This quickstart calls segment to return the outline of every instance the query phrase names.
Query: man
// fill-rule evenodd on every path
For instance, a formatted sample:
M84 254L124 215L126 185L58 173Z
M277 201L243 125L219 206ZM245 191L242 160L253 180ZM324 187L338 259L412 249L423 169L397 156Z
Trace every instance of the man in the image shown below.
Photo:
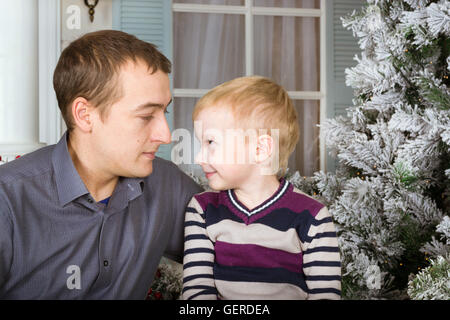
M171 162L154 156L160 145L170 143L171 136L164 113L171 102L169 79L172 64L152 45L120 31L105 30L88 34L71 43L62 53L54 73L54 86L59 106L68 129L58 144L45 147L0 167L0 299L144 299L149 288L162 255L182 262L184 210L191 196L203 190Z

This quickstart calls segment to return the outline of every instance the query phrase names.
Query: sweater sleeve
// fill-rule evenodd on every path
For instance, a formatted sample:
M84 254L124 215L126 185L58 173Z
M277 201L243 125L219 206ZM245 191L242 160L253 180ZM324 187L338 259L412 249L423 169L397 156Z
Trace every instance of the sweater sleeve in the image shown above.
M213 300L217 299L217 291L215 285L213 274L214 258L214 245L208 236L206 226L205 214L197 200L193 196L187 207L185 217L185 230L183 268L183 283L182 300L196 299L207 300Z
M303 255L303 271L305 276L308 289L308 295L307 299L340 299L341 291L341 266L337 235L331 216L326 207L323 207L312 221L308 232Z
M200 193L204 190L188 176L172 163L169 163L171 171L167 172L167 174L172 174L172 178L167 180L171 181L169 185L173 193L173 208L172 233L168 244L164 252L164 256L177 262L182 263L183 257L183 227L184 223L186 206L194 194Z

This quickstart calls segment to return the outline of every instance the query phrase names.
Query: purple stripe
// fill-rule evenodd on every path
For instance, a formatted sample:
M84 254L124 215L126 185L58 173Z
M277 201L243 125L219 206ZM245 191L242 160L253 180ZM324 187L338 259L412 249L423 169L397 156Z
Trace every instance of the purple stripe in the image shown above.
M206 212L206 208L210 204L217 208L218 208L220 204L225 205L230 211L241 219L247 224L252 223L263 217L273 211L279 209L287 209L293 212L299 213L307 210L314 218L324 206L323 204L307 196L294 191L294 186L290 183L284 195L274 203L264 210L253 215L249 218L246 214L242 212L231 203L226 190L223 190L219 192L205 192L194 196L199 203L203 211Z
M302 272L302 253L291 253L277 249L273 249L251 244L233 244L216 240L215 246L216 262L221 265L230 266L256 267L271 268L284 268L293 272Z
M290 184L287 193L278 201L270 207L271 211L282 208L286 208L294 212L301 212L307 209L314 218L318 213L324 206L324 205L314 199L300 193L295 192L292 184Z
M205 212L208 204L212 204L213 206L218 207L219 203L219 196L220 194L216 192L203 192L203 193L195 195L194 196L200 205L203 211L204 212Z

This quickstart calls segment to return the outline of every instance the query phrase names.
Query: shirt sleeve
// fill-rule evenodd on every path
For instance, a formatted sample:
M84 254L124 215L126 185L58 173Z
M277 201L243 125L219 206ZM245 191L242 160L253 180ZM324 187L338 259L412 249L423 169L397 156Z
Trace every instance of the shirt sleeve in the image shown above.
M214 247L213 243L208 236L206 226L205 214L196 199L192 198L186 210L185 221L185 237L183 267L183 281L182 300L196 299L207 300L217 300L217 291L215 285L213 274L214 258Z
M305 249L303 253L303 269L308 289L308 294L307 299L315 300L316 299L326 299L331 300L340 299L341 293L341 268L340 255L336 230L331 217L326 207L323 207L312 222L307 235L307 240L305 244Z
M0 290L5 283L11 268L12 263L13 251L13 244L12 240L13 230L12 223L9 217L9 210L5 205L0 204ZM0 202L6 203L3 200L0 195Z
M186 207L193 195L201 192L204 190L191 178L174 165L175 175L173 189L169 191L172 192L174 204L174 219L173 217L174 224L171 238L165 251L164 256L177 262L182 263L183 255L183 248L184 220Z

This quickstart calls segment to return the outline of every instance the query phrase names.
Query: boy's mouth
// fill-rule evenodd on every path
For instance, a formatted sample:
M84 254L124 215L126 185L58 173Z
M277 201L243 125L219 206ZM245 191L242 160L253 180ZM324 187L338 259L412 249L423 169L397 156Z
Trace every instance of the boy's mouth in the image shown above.
M211 171L213 172L205 172L205 175L207 179L208 179L217 172L215 171Z

